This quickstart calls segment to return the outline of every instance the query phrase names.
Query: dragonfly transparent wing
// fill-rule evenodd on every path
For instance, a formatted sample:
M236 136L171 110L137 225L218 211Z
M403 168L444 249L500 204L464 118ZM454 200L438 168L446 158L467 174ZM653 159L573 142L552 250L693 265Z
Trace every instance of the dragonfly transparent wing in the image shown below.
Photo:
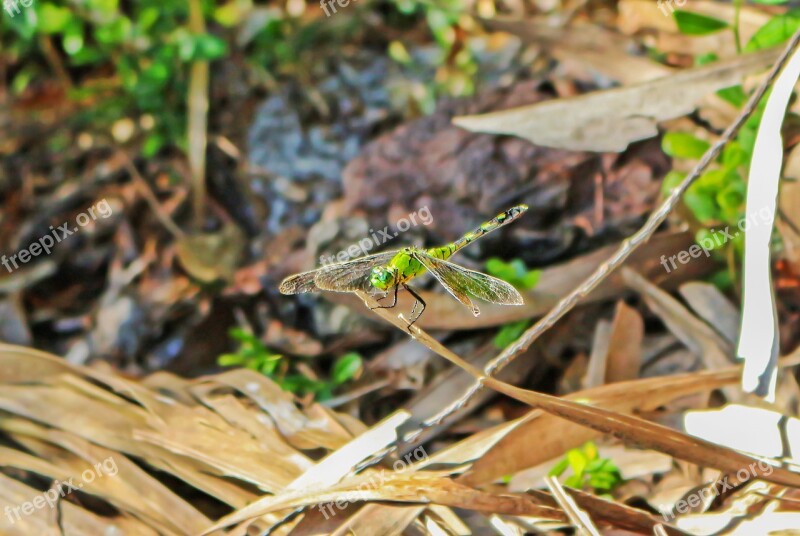
M295 294L322 290L342 292L357 290L369 290L371 287L369 283L369 276L373 267L388 264L395 255L397 251L392 251L367 256L360 258L326 266L310 271L294 275L284 279L279 288L282 294Z
M520 305L524 303L522 297L514 287L506 282L483 273L467 269L449 262L433 257L422 251L417 251L412 254L459 302L472 309L474 315L478 315L479 311L469 298L468 294L488 302L509 305Z

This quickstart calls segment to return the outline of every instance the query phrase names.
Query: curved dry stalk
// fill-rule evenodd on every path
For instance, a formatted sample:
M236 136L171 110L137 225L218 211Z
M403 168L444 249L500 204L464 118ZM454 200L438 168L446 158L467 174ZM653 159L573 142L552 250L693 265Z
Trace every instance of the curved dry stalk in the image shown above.
M688 175L684 179L671 193L638 231L624 241L608 261L599 266L588 278L531 327L521 335L517 341L509 346L487 364L484 370L488 377L497 373L527 349L542 334L570 311L616 269L620 267L637 248L649 240L658 228L677 205L685 192L712 161L718 157L724 147L735 135L756 109L759 102L776 78L800 42L800 29L792 37L789 43L775 63L767 76L750 98L747 104L734 121L723 133L719 140L710 147ZM425 423L428 427L438 425L451 414L465 406L469 401L482 387L481 382L476 382L462 397L446 408L436 416Z
M755 459L731 449L639 417L580 402L520 388L493 378L467 362L416 326L409 326L407 320L400 315L394 315L384 308L374 308L374 312L383 319L405 331L410 331L415 339L442 357L462 368L476 379L478 385L485 386L535 408L577 424L591 428L603 434L611 434L626 443L668 454L675 458L726 471L735 471L742 467L750 467L762 480L793 487L800 487L800 475L780 467L770 467L769 472L760 467L756 469L747 464L755 463ZM368 307L373 308L379 304L364 291L355 291ZM381 453L369 459L375 461ZM363 461L357 468L365 466ZM381 452L389 452L388 448Z

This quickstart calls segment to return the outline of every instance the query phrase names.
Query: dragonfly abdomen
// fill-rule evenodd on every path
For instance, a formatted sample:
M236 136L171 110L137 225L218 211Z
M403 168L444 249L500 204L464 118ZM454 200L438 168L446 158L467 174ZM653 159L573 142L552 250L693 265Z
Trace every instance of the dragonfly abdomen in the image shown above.
M528 210L528 206L523 204L511 208L499 214L494 218L483 223L477 228L471 232L467 233L453 243L438 249L448 249L452 250L448 256L441 258L446 259L457 251L486 234L517 219Z

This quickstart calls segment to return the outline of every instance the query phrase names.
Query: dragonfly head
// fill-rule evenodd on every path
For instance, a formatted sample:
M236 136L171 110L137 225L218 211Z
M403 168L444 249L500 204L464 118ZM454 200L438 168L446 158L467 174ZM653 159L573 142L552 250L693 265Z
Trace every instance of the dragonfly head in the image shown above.
M383 291L387 290L394 286L396 282L396 269L390 267L378 266L372 269L370 279L370 283L376 288Z

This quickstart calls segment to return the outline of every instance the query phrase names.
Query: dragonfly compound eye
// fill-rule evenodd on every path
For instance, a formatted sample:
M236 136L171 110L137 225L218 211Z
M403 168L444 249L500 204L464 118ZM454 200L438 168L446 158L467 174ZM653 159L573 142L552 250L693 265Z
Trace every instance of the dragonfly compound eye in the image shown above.
M385 290L392 286L393 280L394 278L391 270L387 269L384 267L375 267L372 271L370 281L373 286L381 290Z

